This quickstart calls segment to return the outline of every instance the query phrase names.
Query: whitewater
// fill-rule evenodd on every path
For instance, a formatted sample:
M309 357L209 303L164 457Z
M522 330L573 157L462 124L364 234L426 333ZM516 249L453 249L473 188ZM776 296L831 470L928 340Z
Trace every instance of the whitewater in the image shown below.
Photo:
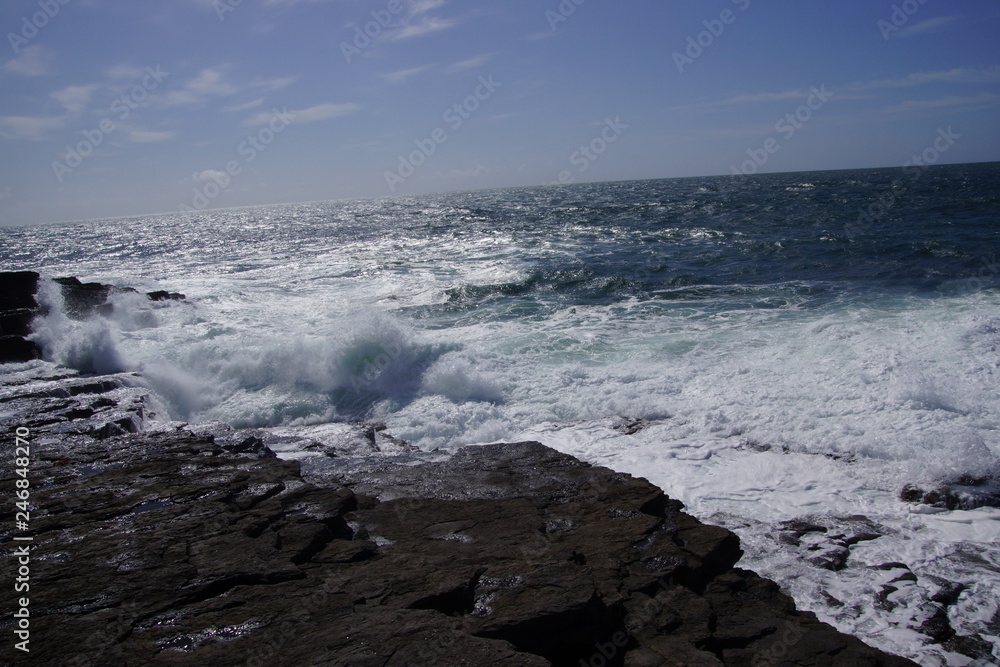
M393 435L427 451L503 441L537 440L583 460L647 478L699 518L736 531L747 554L740 564L776 581L806 610L875 646L929 665L975 665L951 644L928 642L926 628L942 590L949 589L948 620L955 633L989 643L1000 658L1000 509L990 505L1000 482L1000 264L1000 164L935 167L905 178L895 169L577 185L205 211L0 229L0 267L137 288L140 292L115 294L113 312L81 323L63 315L58 290L44 285L40 298L50 311L33 326L47 360L95 374L137 370L162 402L155 419L269 429L357 420L383 421ZM927 490L949 486L964 503L955 509L900 498L905 486ZM183 302L150 302L141 292L163 289L187 295ZM850 555L836 568L834 562L846 541ZM789 526L813 526L789 541Z

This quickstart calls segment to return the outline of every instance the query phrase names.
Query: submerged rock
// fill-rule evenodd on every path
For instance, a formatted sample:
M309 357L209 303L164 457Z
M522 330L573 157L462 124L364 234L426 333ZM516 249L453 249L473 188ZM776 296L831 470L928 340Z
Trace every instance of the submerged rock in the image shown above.
M906 484L900 492L900 499L905 502L943 510L971 510L980 507L1000 507L1000 483L990 478L977 478L964 477L952 483L941 485L928 489L912 484Z

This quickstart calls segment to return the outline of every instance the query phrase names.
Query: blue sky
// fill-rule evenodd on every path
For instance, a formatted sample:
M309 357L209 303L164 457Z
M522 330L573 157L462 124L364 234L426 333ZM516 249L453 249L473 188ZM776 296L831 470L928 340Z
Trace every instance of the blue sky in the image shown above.
M0 9L0 152L0 224L19 224L207 208L570 182L903 165L920 155L939 163L1000 161L1000 6L993 0L844 0L836 3L748 0L621 2L601 0L511 0L499 4L453 0L176 0L160 3L81 0L9 0Z

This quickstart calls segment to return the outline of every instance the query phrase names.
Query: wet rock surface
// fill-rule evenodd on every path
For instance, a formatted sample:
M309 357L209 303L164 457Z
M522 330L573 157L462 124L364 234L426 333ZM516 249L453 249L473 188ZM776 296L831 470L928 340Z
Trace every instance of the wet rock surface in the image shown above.
M893 614L898 628L917 633L925 645L936 644L953 654L954 664L985 665L995 664L993 645L978 634L962 634L952 623L952 615L971 586L961 581L952 581L927 573L914 571L906 563L895 561L870 561L870 554L857 554L865 545L891 533L890 529L863 515L838 516L822 515L781 522L773 538L799 561L855 581L853 590L824 590L823 594L834 617L858 619L870 607ZM984 633L993 636L1000 628L1000 617L984 624ZM956 557L974 562L982 558L974 551ZM858 596L858 589L871 595Z
M7 374L0 398L0 424L7 432L24 425L31 431L31 663L42 665L581 665L901 665L913 663L880 652L796 609L774 583L735 566L742 554L737 536L726 529L701 524L653 485L530 442L464 448L453 454L417 452L378 424L331 424L297 428L233 431L225 426L152 423L131 402L142 398L141 379L131 375L86 377L35 361ZM11 557L14 508L3 506L4 556ZM129 413L136 433L103 428ZM274 456L293 451L304 457L300 462ZM3 485L12 489L14 475L5 467ZM7 616L0 627L10 634L13 620ZM800 539L817 532L800 525Z
M1000 484L995 480L988 478L978 478L963 477L952 483L926 488L913 484L906 484L900 492L900 499L905 502L921 505L940 510L969 510L981 507L1000 507Z

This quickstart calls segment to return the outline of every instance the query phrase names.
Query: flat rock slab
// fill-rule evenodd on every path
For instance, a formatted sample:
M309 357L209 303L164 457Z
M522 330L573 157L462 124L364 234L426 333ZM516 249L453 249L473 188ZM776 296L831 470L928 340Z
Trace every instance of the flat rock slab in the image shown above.
M182 430L60 442L48 437L32 450L31 583L31 665L336 665L340 666L465 665L910 665L909 661L879 652L804 613L770 581L734 567L741 554L737 537L725 529L701 524L647 481L586 464L535 442L464 448L448 460L421 464L376 462L364 470L303 480L297 463L217 443L213 437ZM12 502L6 504L0 526L14 526ZM16 546L4 535L4 557L10 559ZM0 627L10 638L14 623L8 615ZM15 659L9 642L1 657ZM3 488L13 488L14 477L8 473Z

